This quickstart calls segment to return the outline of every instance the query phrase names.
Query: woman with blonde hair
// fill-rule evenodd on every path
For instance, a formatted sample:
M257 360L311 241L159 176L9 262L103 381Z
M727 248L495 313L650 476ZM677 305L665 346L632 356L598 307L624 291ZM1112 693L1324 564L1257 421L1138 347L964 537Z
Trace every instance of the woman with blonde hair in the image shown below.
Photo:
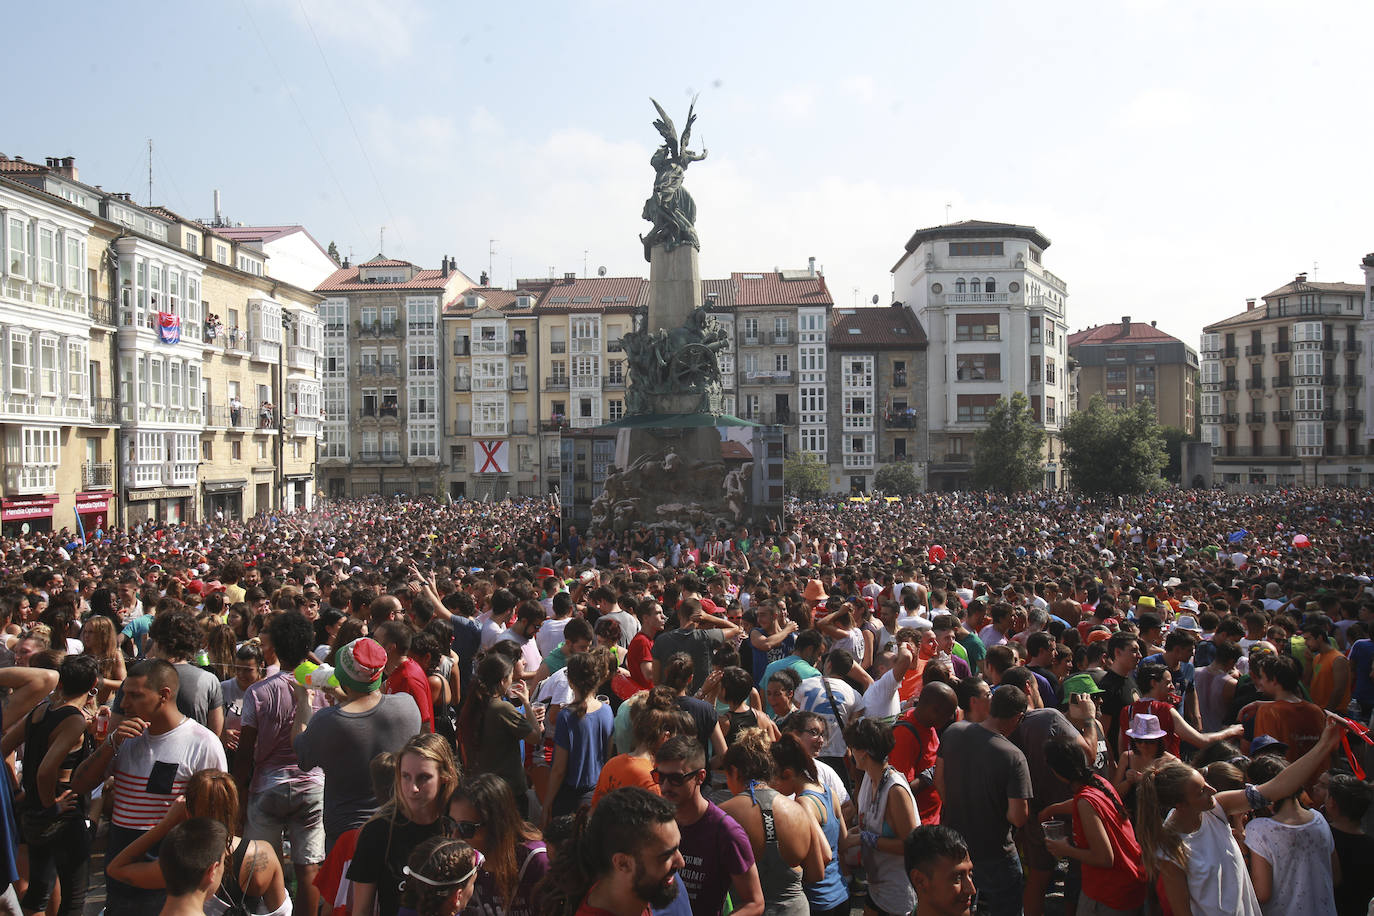
M118 647L118 634L111 618L103 616L92 616L82 626L80 639L84 647L84 653L96 660L100 672L97 684L98 700L102 705L120 687L127 673L125 659Z
M405 870L404 914L419 916L456 916L466 908L474 890L478 868L476 851L465 842L445 837L433 837L414 848Z
M1144 774L1138 786L1138 805L1135 829L1147 875L1160 880L1161 890L1175 916L1260 916L1262 911L1241 851L1227 816L1261 808L1296 794L1324 765L1339 741L1346 723L1329 713L1326 726L1316 746L1264 784L1219 793L1206 782L1202 773L1181 762L1169 762Z
M444 805L458 782L458 771L450 745L443 737L430 733L413 736L396 755L396 773L393 797L361 827L355 852L347 876L353 883L353 916L372 916L374 909L378 916L397 916L409 853L428 838L447 834L448 820L444 815Z
M209 916L217 916L232 911L269 916L290 916L292 909L291 899L287 892L281 863L271 845L263 841L245 841L235 833L239 812L239 798L236 784L230 774L217 770L203 770L194 774L186 785L185 795L176 801L157 825L123 850L105 868L109 876L137 888L158 889L166 887L157 860L145 861L145 856L163 840L173 827L189 818L204 817L217 821L227 828L230 843L225 853L231 857L231 867L225 869L220 889L206 901L205 910Z

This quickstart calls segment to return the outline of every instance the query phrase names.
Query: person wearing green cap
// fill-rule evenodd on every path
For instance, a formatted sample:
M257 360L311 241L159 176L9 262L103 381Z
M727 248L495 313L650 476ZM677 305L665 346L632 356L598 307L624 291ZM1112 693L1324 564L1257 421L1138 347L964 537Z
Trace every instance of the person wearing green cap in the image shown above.
M1104 692L1089 673L1083 672L1067 677L1061 685L1064 706L1069 720L1094 750L1092 769L1101 775L1108 773L1110 762L1108 740L1097 717L1097 710L1093 697Z
M323 819L326 851L347 830L362 826L377 807L370 770L371 759L383 752L397 752L421 727L420 711L410 694L381 694L380 689L386 662L386 651L370 638L362 637L341 648L337 654L335 674L345 698L341 703L314 712L308 689L300 686L296 691L297 708L293 744L301 768L319 767L325 774Z

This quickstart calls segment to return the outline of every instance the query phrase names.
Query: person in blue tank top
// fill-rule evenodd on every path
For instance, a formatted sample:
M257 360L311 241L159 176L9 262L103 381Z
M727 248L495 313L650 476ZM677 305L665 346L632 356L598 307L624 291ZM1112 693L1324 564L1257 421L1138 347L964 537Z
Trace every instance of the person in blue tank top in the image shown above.
M775 765L775 775L771 782L772 788L781 794L794 796L803 809L815 820L829 848L829 855L822 878L815 882L803 882L803 890L810 907L811 916L846 916L850 910L848 886L840 870L840 846L847 829L831 791L820 782L815 762L807 753L795 736L785 732L780 740L773 742L770 749Z

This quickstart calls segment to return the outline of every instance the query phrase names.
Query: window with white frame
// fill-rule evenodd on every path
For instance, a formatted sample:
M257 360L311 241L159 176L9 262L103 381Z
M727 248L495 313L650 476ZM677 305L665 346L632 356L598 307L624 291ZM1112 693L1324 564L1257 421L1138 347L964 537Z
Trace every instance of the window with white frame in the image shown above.
M594 387L599 384L599 357L594 355L576 356L573 361L573 387Z
M48 227L40 227L38 232L39 282L48 285L56 285L57 281L56 256L57 250L57 239L56 230Z
M25 279L29 277L29 247L28 224L26 220L12 215L8 221L8 236L7 240L8 254L7 260L9 276L19 279Z
M1323 409L1323 389L1319 387L1303 387L1294 389L1294 401L1295 409L1299 411L1319 411Z
M380 310L380 321L384 330L394 330L397 324L399 312L397 306L382 306Z
M789 318L781 316L774 318L774 330L775 340L784 339L790 334L791 327Z
M374 431L366 431L362 433L361 442L361 447L364 457L376 457L380 450L379 439L379 434Z
M57 336L45 335L39 336L39 392L42 396L49 397L56 396L59 391L60 375L58 341Z
M428 339L422 338L407 341L408 367L408 373L414 375L435 375L437 366L436 355L436 340L432 336Z
M410 458L438 458L438 446L437 427L420 427L410 426L407 431Z
M86 380L89 363L87 353L87 345L85 341L69 339L66 344L67 396L73 398L80 399L85 397Z
M438 400L437 395L437 381L423 381L409 382L408 389L408 399L409 419L413 421L419 419L437 419Z
M149 381L149 403L156 406L161 406L165 403L164 384L164 365L162 360L150 357L147 362Z
M747 317L743 323L743 335L749 342L757 342L759 335L759 322L757 318L753 317Z
M56 484L56 473L59 463L60 430L53 428L33 428L27 427L22 429L22 468L20 474L20 486L24 488L36 488L53 489Z
M74 235L68 235L65 240L66 255L65 259L66 277L65 285L67 289L78 293L83 290L85 273L82 239Z
M786 353L775 354L775 371L780 372L786 372L790 371L790 354Z
M181 406L184 383L183 366L179 360L170 360L168 364L168 407L173 408L180 408Z
M1301 351L1295 353L1293 357L1293 375L1302 376L1319 376L1323 374L1324 365L1323 354L1319 351Z
M826 430L822 428L803 428L800 434L802 451L824 455L827 449L826 438Z
M192 411L198 411L201 405L201 375L199 365L192 363L186 365L186 407Z
M407 317L407 336L433 336L437 330L436 308L434 299L426 297L408 297L406 301Z
M608 402L608 419L613 422L622 419L624 415L624 401L617 399L610 399Z
M1324 445L1324 431L1322 423L1297 423L1295 427L1296 444L1300 447L1320 447Z
M31 374L32 368L31 345L31 336L29 332L12 328L9 333L9 359L10 367L8 386L11 393L22 394L31 393Z
M1204 383L1217 383L1221 381L1221 364L1213 359L1203 362L1201 369L1201 381Z
M384 456L394 458L399 457L401 452L399 432L395 431L383 431L381 440L382 444L382 452Z
M1293 325L1293 341L1298 342L1320 342L1324 336L1323 324L1319 322L1298 322Z
M824 347L802 346L799 350L799 367L802 372L821 372L825 371Z
M198 442L199 436L195 433L176 433L174 437L174 460L180 464L193 463L197 462Z

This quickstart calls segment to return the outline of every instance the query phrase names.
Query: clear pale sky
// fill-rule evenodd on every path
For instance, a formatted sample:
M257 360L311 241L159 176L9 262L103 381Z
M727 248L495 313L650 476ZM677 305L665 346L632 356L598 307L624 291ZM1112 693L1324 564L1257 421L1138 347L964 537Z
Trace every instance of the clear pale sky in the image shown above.
M1372 3L1126 0L1088 3L450 3L421 0L224 0L218 3L74 3L58 14L50 4L16 4L6 12L8 85L0 152L32 159L75 154L83 181L147 198L148 138L153 139L154 201L190 217L208 217L218 187L226 217L251 224L298 223L359 259L375 255L385 225L385 253L433 267L448 253L474 278L492 262L494 282L606 266L610 275L648 275L638 240L656 136L649 95L664 103L680 129L692 94L699 93L696 143L711 154L688 171L688 186L698 202L704 274L823 265L838 306L892 297L891 268L912 231L951 218L1033 223L1053 240L1044 265L1067 281L1072 329L1133 315L1197 345L1198 330L1306 270L1318 280L1360 282L1359 259L1374 248L1371 223Z

